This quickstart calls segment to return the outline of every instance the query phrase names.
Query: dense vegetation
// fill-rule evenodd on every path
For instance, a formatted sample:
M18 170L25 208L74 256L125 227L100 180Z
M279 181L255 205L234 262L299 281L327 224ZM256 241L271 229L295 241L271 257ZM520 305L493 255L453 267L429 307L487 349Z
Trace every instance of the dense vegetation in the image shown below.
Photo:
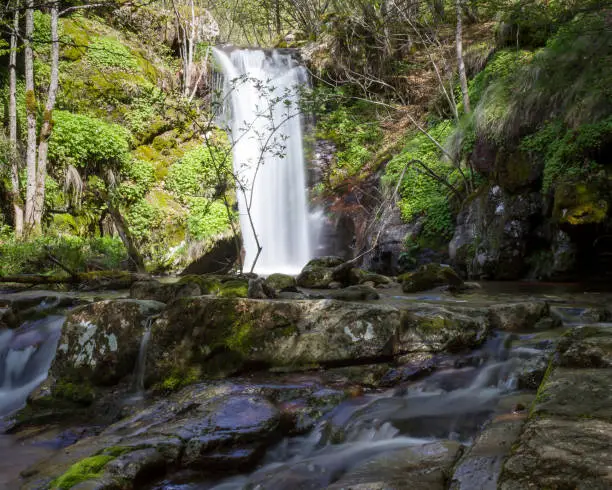
M229 235L237 220L229 142L212 123L214 108L211 44L229 41L239 44L301 48L313 76L313 92L304 96L306 110L316 117L315 137L333 142L336 151L313 195L325 202L359 187L383 199L395 200L405 222L420 222L421 233L409 247L445 248L454 231L456 214L482 189L500 180L550 196L552 209L567 209L572 198L583 210L550 219L602 223L607 214L609 149L612 142L612 38L607 0L544 1L540 0L448 0L383 2L359 0L210 3L179 0L130 6L61 2L28 6L17 1L3 11L3 69L0 84L5 126L1 144L0 274L50 270L56 267L49 254L75 271L128 266L130 243L143 255L150 270L177 270L220 237ZM37 181L28 165L32 143L44 168L40 217L28 222L29 181ZM588 189L578 197L568 196L567 187L586 182ZM58 73L57 101L49 107L55 67ZM32 48L33 81L27 79L28 46ZM21 230L14 210L25 206L25 226ZM11 49L15 7L20 34ZM29 12L33 20L31 40L26 37ZM48 138L48 159L42 163L43 144ZM17 55L16 71L11 72L11 55ZM185 26L197 26L189 39ZM11 116L16 122L16 136L11 133ZM371 176L379 176L373 189Z

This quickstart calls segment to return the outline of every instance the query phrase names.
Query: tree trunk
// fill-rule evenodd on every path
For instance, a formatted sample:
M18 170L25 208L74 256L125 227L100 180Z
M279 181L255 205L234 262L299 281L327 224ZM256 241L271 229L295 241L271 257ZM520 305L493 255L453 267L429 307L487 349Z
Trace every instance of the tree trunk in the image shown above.
M16 73L19 24L19 2L15 0L14 5L15 9L13 23L13 28L11 32L10 41L9 72L9 135L11 174L11 197L13 205L13 219L14 231L17 238L21 238L23 234L23 207L20 192L18 146L17 123L16 82L17 77Z
M35 213L36 187L37 172L36 170L37 136L37 125L36 116L37 104L35 90L34 77L32 38L34 29L33 8L33 4L34 0L26 0L25 21L24 57L25 73L26 99L27 131L26 158L27 179L26 194L25 219L25 233L29 235L42 231L36 227Z
M142 273L146 272L144 261L136 246L130 233L127 224L118 208L111 202L111 198L107 197L107 203L108 211L111 217L121 239L128 252L129 257L136 267L137 272Z
M456 0L456 12L457 16L456 37L456 44L458 69L465 113L470 113L471 111L467 78L463 55L462 40L462 6L463 0Z
M57 1L52 4L50 11L51 19L51 41L50 81L42 124L40 134L38 152L38 160L36 172L36 191L34 217L36 227L40 228L41 224L44 207L45 189L45 182L47 171L48 147L53 125L52 117L57 95L59 80L59 49L58 18L59 14Z

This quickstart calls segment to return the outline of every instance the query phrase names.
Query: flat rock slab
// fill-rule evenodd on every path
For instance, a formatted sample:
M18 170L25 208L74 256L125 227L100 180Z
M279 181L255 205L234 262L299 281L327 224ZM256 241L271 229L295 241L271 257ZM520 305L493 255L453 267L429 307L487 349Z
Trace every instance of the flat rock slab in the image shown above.
M597 418L612 421L612 369L577 369L555 368L545 381L538 394L533 411L533 415L544 416L556 416L576 418Z
M499 490L561 489L594 490L609 490L612 486L612 424L599 420L568 420L556 417L541 419L535 419L528 422L521 437L519 446L510 458L505 462L503 475L499 486Z
M456 467L453 475L450 490L496 490L498 481L505 458L509 455L513 444L517 441L521 433L526 417L518 415L500 417L492 421L478 437L462 458Z

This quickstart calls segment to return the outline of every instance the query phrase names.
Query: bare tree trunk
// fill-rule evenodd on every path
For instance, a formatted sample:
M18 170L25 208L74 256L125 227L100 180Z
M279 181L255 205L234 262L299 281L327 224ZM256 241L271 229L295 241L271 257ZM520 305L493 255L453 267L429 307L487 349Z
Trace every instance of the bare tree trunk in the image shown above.
M17 238L21 238L23 234L23 225L24 213L20 194L19 171L18 144L17 126L16 79L17 53L19 25L19 1L14 1L14 9L15 7L13 26L10 39L9 74L9 137L11 169L11 178L13 211L14 231Z
M59 81L59 46L58 23L59 12L57 2L52 4L50 11L51 19L51 50L50 73L50 81L42 124L40 132L38 151L38 160L36 172L36 191L34 217L36 227L40 227L44 208L45 188L45 182L47 171L47 166L49 139L51 135L53 124L52 118L55 105Z
M467 78L463 55L462 40L462 6L463 0L456 0L456 12L457 16L456 37L456 44L458 69L465 113L470 113L471 111L468 86Z
M33 0L26 0L25 21L24 57L25 71L26 101L27 129L26 160L27 178L26 195L25 218L25 234L32 234L41 231L36 228L35 212L36 184L37 174L36 170L37 136L37 125L36 116L37 104L35 91L32 40L34 25L33 15L34 11L33 6Z

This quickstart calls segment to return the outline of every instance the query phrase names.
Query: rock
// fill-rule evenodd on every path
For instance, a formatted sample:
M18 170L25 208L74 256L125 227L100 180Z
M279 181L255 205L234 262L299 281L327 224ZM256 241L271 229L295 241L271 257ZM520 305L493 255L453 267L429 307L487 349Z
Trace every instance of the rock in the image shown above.
M380 297L379 293L372 287L364 285L355 285L343 289L339 289L325 294L326 298L344 301L359 301L378 300Z
M177 300L153 323L147 363L151 370L146 375L153 382L169 385L208 376L218 376L238 371L246 365L298 367L316 364L362 363L367 360L391 357L395 352L397 338L402 327L402 314L395 308L383 305L352 303L327 300L317 301L268 301L241 299L217 299L202 297Z
M604 490L612 487L612 478L609 471L609 464L612 459L612 424L603 420L591 419L568 420L563 418L553 417L551 418L535 418L526 425L519 442L515 447L512 456L505 462L498 489L503 490L521 490L553 488L591 489Z
M377 456L357 465L351 469L335 483L327 488L331 490L351 489L356 490L445 490L448 477L456 458L461 450L461 445L457 442L443 441L391 451Z
M265 279L265 284L270 288L278 292L297 292L297 282L294 276L284 274L276 273L272 274Z
M539 322L546 318L550 318L550 309L548 303L544 302L535 301L496 305L489 307L489 320L493 329L513 332L530 330L534 329ZM546 325L546 327L557 326L561 325L560 320L556 319L552 325ZM540 325L545 329L543 325Z
M300 287L316 289L328 289L330 282L339 282L343 283L345 281L339 280L339 275L347 276L350 271L350 268L345 267L345 262L339 257L329 256L327 257L321 257L311 260L303 269L297 278L297 283ZM347 277L342 279L348 279Z
M450 267L432 263L421 266L417 271L403 274L398 278L402 284L402 290L406 293L412 293L429 290L439 286L448 286L453 290L460 290L463 285L463 281L454 270Z
M267 299L276 295L275 291L265 287L264 281L261 277L256 279L249 279L248 284L247 297L253 299Z
M133 372L147 318L161 311L166 305L154 301L132 300L107 300L88 305L71 311L64 325L57 352L49 374L58 380L53 393L64 397L68 391L78 391L78 382L98 386L112 385ZM68 389L74 383L75 389Z
M19 321L17 317L14 313L12 309L7 307L3 307L5 308L0 308L0 330L5 329L13 329L19 327Z
M432 372L436 369L436 360L433 355L426 353L419 353L415 354L411 354L407 356L403 356L403 365L395 367L387 371L378 384L383 387L390 387L404 382L418 379Z
M282 291L278 293L278 297L279 299L288 300L304 300L306 299L306 295L302 294L303 293L295 292Z
M137 481L149 481L156 477L162 476L165 472L167 464L171 463L155 448L151 448L139 449L126 453L109 462L105 467L105 473L124 481L136 482Z
M466 452L455 467L450 486L450 490L497 490L497 485L504 461L511 451L514 443L518 440L525 421L524 415L498 417L486 426Z
M549 362L548 364L547 356L541 355L543 356L532 356L526 359L522 359L520 362L520 367L517 374L517 378L518 384L517 388L521 390L537 390L544 378Z
M612 368L612 329L592 326L571 329L561 340L558 345L558 353L556 361L559 366L570 368Z
M254 457L253 451L266 445L266 440L273 436L280 423L280 412L269 402L263 398L253 397L243 395L235 396L230 395L215 402L206 407L205 418L197 421L193 429L199 432L206 428L213 434L194 435L187 443L182 459L182 466L201 467L202 463L209 462L213 459L215 464L224 463L227 468L228 459L239 465L251 461ZM248 447L238 453L226 453L227 458L219 458L219 449L235 447L239 443ZM188 431L192 430L192 425L188 423L183 427Z
M239 247L234 237L227 237L215 242L211 249L207 251L204 255L193 262L183 271L181 275L204 274L226 274L230 272L238 259L238 253Z
M145 299L168 303L178 298L194 296L198 296L204 293L196 282L181 282L166 284L153 280L148 281L140 281L133 284L130 290L130 297L136 299Z
M374 284L374 286L387 285L393 283L392 279L384 275L367 272L361 276L359 280L360 284L362 284L370 282Z
M320 257L310 260L306 266L318 268L333 268L341 265L346 262L340 257L334 256L323 256L325 257Z
M333 281L328 284L328 289L336 290L342 288L342 283L335 281Z
M612 381L612 369L578 369L554 368L538 391L538 396L532 410L532 415L582 418L598 418L612 421L612 392L609 388Z
M449 245L449 252L452 265L469 278L497 280L516 280L525 276L530 268L527 259L530 251L529 247L537 230L537 223L541 222L542 196L537 192L513 194L495 185L468 200L458 215L454 235Z
M422 304L417 304L409 307L404 307L403 311L406 316L406 327L400 335L399 341L401 352L455 352L476 347L484 341L489 331L487 323L481 315L468 311L464 312L452 310L442 306Z

